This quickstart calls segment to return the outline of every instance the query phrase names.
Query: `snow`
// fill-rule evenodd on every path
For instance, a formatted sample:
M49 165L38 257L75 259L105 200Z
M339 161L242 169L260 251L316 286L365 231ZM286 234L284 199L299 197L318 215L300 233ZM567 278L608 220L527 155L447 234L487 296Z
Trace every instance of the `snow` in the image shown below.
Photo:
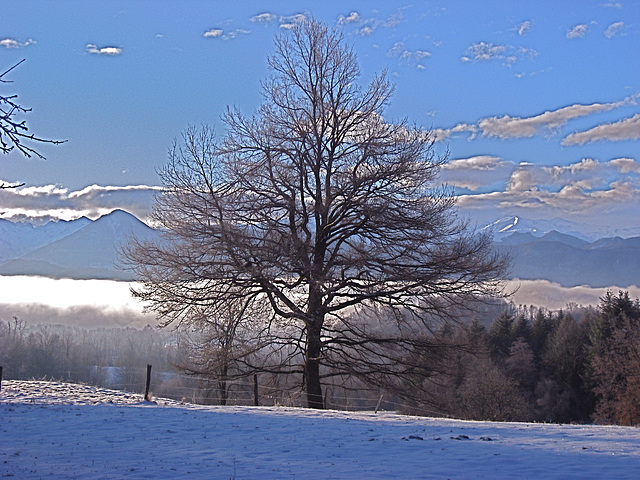
M623 479L635 477L640 469L640 429L626 427L477 422L405 416L390 413L323 411L278 407L199 406L161 399L150 402L143 401L141 395L86 386L36 381L5 381L0 392L0 477L31 479L207 478L224 479L369 479L502 478Z

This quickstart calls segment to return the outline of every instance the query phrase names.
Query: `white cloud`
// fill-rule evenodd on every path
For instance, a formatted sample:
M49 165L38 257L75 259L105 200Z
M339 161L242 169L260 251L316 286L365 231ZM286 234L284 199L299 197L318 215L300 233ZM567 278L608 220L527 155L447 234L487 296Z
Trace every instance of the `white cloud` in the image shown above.
M609 162L612 167L619 169L620 172L624 174L629 173L635 173L640 174L640 163L631 158L617 158L619 159L614 159Z
M358 12L353 11L347 16L340 15L338 18L338 23L341 24L346 24L359 22L361 20L360 16Z
M239 28L231 31L226 32L222 29L218 28L214 28L206 31L203 35L206 38L219 38L223 40L228 40L233 39L241 35L252 33L248 30L242 29Z
M571 39L580 38L584 37L589 27L585 24L579 24L568 30L566 34L566 38Z
M470 140L474 138L479 128L475 125L461 123L450 129L442 129L438 128L430 130L429 133L432 139L437 142L442 141L448 139L452 135L458 133L471 133Z
M203 36L206 38L217 38L222 36L223 34L223 30L218 28L213 28L215 29L210 29L204 32Z
M472 60L477 62L481 62L499 59L503 59L508 47L505 45L497 45L492 43L480 42L472 44L467 50L467 55L463 56L463 61L468 61Z
M306 14L295 14L295 15L283 17L280 18L280 28L287 29L291 29L307 20Z
M620 30L624 28L624 22L620 21L621 22L616 22L611 24L606 30L604 34L609 39L615 36Z
M513 165L512 162L508 162L499 157L488 155L482 155L461 159L452 160L443 165L443 169L452 170L464 169L477 170L494 170L499 167L507 165Z
M469 46L465 54L460 58L463 63L478 62L500 61L506 66L513 66L519 60L524 57L532 59L538 56L538 52L534 49L522 47L515 47L511 45L503 44L497 44L486 42L476 42Z
M274 21L278 18L277 17L276 15L271 13L266 12L255 16L250 19L251 22L265 23L269 23Z
M98 48L95 44L87 44L86 49L87 53L98 55L117 56L123 54L123 49L119 47L110 46Z
M70 220L84 216L95 219L116 209L123 209L143 219L149 216L153 203L155 194L161 191L161 187L141 185L120 187L92 185L78 191L71 191L56 185L46 185L0 190L0 217L16 221L21 220L31 220L46 221L52 219Z
M512 168L510 175L508 165L500 169L500 162L491 158L480 158L479 164L497 165L491 176L476 168L470 168L464 177L460 169L461 178L473 178L472 183L485 178L494 183L491 188L479 185L472 190L482 192L458 196L458 204L462 209L486 216L498 217L504 211L530 218L550 218L559 217L584 223L607 223L612 229L629 230L629 218L637 215L637 206L640 202L640 166L635 159L622 158L604 162L587 158L573 164L556 166L550 165L521 164ZM499 174L507 174L504 182L500 181Z
M552 111L548 111L532 117L514 117L507 115L500 117L490 117L479 120L478 124L484 136L504 139L511 138L521 138L532 137L539 133L541 129L555 130L567 124L569 120L586 116L600 112L608 111L635 103L636 97L635 95L621 101L608 103L596 103L588 105L575 104ZM572 144L573 140L568 138L562 143Z
M362 36L368 36L374 33L375 27L370 25L367 25L358 30L358 34Z
M533 24L529 21L524 21L516 27L516 29L519 35L522 36L531 29L532 25Z
M568 146L573 145L581 145L587 143L599 141L615 141L636 140L640 139L640 114L637 114L632 117L615 122L602 124L595 127L589 130L570 134L562 141L562 145Z
M499 183L504 184L506 178L508 178L515 168L513 162L506 161L500 157L488 155L479 155L474 157L452 160L443 165L441 169L441 180L448 185L475 191Z
M0 47L3 47L8 49L25 47L36 43L33 39L29 39L26 41L21 43L14 39L10 38L6 38L1 40L0 41Z

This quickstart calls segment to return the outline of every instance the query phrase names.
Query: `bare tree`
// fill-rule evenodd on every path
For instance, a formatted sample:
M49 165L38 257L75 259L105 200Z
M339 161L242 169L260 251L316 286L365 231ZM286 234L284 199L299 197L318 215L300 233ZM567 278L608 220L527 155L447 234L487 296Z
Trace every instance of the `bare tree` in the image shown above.
M229 380L244 378L255 372L251 358L260 348L261 342L254 340L261 335L255 332L256 317L254 301L235 300L201 307L191 310L189 326L179 331L180 351L184 352L175 365L187 374L205 378L215 381L220 405L226 405L229 392Z
M166 191L156 200L155 219L166 232L164 244L137 244L127 254L144 283L134 293L167 322L188 321L189 304L221 304L241 298L266 300L270 313L261 332L278 348L294 348L288 360L298 359L305 389L308 407L323 408L321 381L324 375L357 375L377 385L430 370L424 359L434 359L438 344L430 334L435 319L452 319L456 309L467 307L478 298L499 293L503 260L492 254L489 237L472 233L456 218L454 197L435 183L443 159L436 156L431 135L417 128L384 122L382 114L394 90L384 74L375 77L365 89L358 86L359 69L355 55L339 31L312 20L275 39L275 53L267 60L273 73L263 86L265 102L255 116L247 117L230 108L224 116L229 133L218 146L209 128L187 130L183 145L171 148L168 166L161 172Z
M15 148L25 156L29 158L34 155L40 158L45 158L40 153L30 146L25 141L56 144L64 143L64 141L51 140L42 138L28 133L28 128L25 120L19 119L20 115L30 112L32 110L24 107L17 102L17 95L0 95L0 152L4 154L9 154ZM0 83L12 83L4 77L26 60L23 59L12 67L0 74ZM22 185L9 185L4 183L0 183L0 189L7 188L15 188Z

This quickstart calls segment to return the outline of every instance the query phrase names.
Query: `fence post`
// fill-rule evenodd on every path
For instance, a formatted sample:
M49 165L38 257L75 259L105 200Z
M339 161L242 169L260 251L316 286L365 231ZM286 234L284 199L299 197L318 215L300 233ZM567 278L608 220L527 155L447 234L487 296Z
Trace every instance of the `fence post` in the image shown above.
M373 413L377 414L381 404L383 398L383 394L381 393L377 402L375 410L375 412Z
M258 375L256 374L254 374L254 404L255 406L259 406L258 389Z
M147 369L146 383L144 399L146 401L150 401L149 396L150 383L151 377L151 373L152 365L147 364Z
M1 392L2 382L2 374L3 368L4 367L0 366L0 390Z

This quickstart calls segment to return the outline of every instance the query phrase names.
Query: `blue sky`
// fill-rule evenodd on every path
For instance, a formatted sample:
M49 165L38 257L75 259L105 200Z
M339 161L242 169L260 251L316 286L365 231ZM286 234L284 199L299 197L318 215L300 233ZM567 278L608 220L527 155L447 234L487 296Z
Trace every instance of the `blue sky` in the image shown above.
M8 75L13 84L0 84L3 95L17 93L22 104L34 110L24 117L33 134L68 141L61 146L38 146L47 159L26 159L14 153L0 157L0 181L27 183L21 189L0 191L0 216L11 219L94 216L122 207L144 218L160 183L156 171L164 165L168 146L189 125L212 124L220 136L225 132L219 118L228 104L250 113L261 104L260 82L268 76L266 57L272 50L273 38L304 17L314 17L342 29L359 57L363 82L385 69L397 88L386 115L387 120L406 119L436 134L438 151L448 150L450 161L442 171L442 180L455 187L461 212L481 224L508 215L547 219L558 217L588 226L603 226L613 234L640 234L640 2L636 0L606 1L432 1L407 3L391 1L314 2L308 1L108 1L3 1L0 34L0 71L27 60Z

